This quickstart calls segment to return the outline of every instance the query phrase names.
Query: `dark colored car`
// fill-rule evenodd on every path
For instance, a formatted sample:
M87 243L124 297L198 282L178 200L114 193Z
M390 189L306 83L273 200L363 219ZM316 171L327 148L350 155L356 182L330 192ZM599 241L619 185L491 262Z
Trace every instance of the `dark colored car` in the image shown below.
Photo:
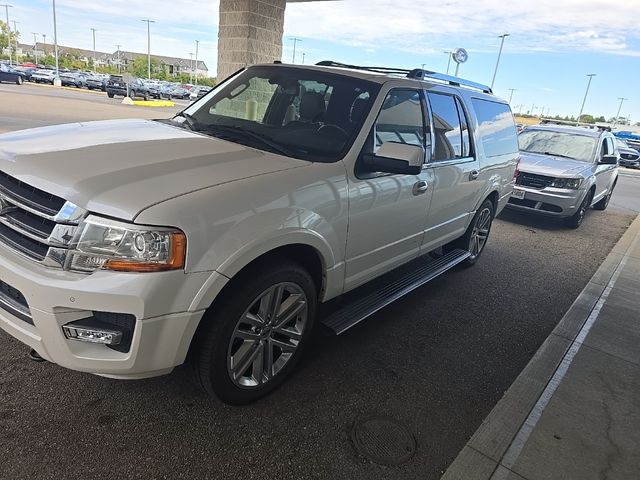
M620 155L619 165L630 168L640 168L640 152L633 148L631 148L625 140L616 137L615 141L616 147Z
M66 72L64 73L60 73L59 77L63 86L69 86L79 88L83 88L85 85L85 78L83 74L71 72Z
M106 88L108 77L103 76L99 75L90 75L92 76L87 76L86 81L86 85L89 90L97 90L106 91Z
M21 72L15 71L5 64L0 64L0 82L7 82L14 83L20 85L25 82L25 75Z
M135 78L127 85L122 75L110 75L106 87L106 91L109 98L114 98L116 95L125 97L128 95L130 98L141 97L145 100L148 100L150 95L148 89L140 79Z

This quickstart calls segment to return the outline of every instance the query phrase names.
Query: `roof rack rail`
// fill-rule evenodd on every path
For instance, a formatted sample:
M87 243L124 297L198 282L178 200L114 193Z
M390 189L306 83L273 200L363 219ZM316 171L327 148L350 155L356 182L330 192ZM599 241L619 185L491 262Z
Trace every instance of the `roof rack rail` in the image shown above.
M421 80L425 79L434 80L438 82L454 86L471 88L489 94L493 94L492 89L488 86L457 77L422 69L416 69L410 70L406 69L383 67L378 67L360 66L345 64L329 60L319 62L315 64L318 66L329 66L369 71L377 73L388 74L399 74L404 75L408 78Z
M492 90L489 86L461 78L432 71L421 69L412 69L407 76L409 78L434 80L454 86L463 87L467 87L481 91L485 93L492 94Z

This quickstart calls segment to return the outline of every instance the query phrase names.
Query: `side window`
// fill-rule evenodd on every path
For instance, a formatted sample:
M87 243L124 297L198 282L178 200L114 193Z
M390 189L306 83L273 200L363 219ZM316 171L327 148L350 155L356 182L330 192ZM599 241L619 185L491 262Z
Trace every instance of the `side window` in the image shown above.
M397 89L389 92L385 99L373 129L374 154L384 142L394 142L421 146L425 147L425 127L420 92L416 90L403 90Z
M615 148L613 140L611 137L607 137L606 139L607 147L607 154L614 154L615 152Z
M464 109L459 98L455 98L461 125L461 131L463 147L463 156L467 157L472 155L471 151L470 138L470 134L469 130L468 123Z
M456 99L452 96L444 94L429 93L427 94L431 108L435 135L435 146L433 160L440 161L461 158L465 156L461 122L456 103ZM468 144L468 128L466 134Z
M518 141L517 132L513 115L508 105L503 103L477 98L472 98L472 104L476 114L478 126L477 129L477 136L483 147L484 153L486 157L493 157L503 155L512 155L518 152Z

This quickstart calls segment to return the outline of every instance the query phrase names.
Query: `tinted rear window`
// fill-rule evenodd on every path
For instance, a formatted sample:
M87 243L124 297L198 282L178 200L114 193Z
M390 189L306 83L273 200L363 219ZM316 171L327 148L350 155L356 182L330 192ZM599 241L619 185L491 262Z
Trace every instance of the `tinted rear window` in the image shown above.
M478 132L479 138L483 145L486 157L491 157L516 153L518 150L517 133L513 116L511 111L508 105L491 101L473 98L472 101L478 120Z

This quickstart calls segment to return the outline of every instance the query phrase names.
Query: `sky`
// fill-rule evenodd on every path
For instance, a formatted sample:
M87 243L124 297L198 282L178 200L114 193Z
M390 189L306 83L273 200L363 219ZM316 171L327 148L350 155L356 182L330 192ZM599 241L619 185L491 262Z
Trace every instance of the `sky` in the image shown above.
M514 111L578 116L587 86L588 74L595 73L583 112L608 117L616 116L621 97L625 97L620 114L640 123L640 0L437 0L344 0L289 4L286 10L283 43L283 62L293 62L293 37L300 38L296 50L296 63L313 63L325 59L354 64L411 68L420 67L446 73L449 55L445 52L464 47L469 53L469 61L460 65L459 76L485 84L491 84L500 45L499 35L507 33L494 85L494 93L508 100L514 88L511 106ZM199 58L206 62L211 72L215 73L217 53L218 0L57 0L58 43L62 45L92 49L92 28L96 29L96 48L100 51L115 51L118 43L122 50L147 52L147 26L142 19L151 17L151 53L189 58L189 53L195 53L195 41L199 40ZM22 42L33 43L33 32L47 35L47 43L53 39L52 0L11 0L10 20L17 20ZM449 73L454 74L455 65L452 61ZM0 7L0 18L4 18L4 9Z

